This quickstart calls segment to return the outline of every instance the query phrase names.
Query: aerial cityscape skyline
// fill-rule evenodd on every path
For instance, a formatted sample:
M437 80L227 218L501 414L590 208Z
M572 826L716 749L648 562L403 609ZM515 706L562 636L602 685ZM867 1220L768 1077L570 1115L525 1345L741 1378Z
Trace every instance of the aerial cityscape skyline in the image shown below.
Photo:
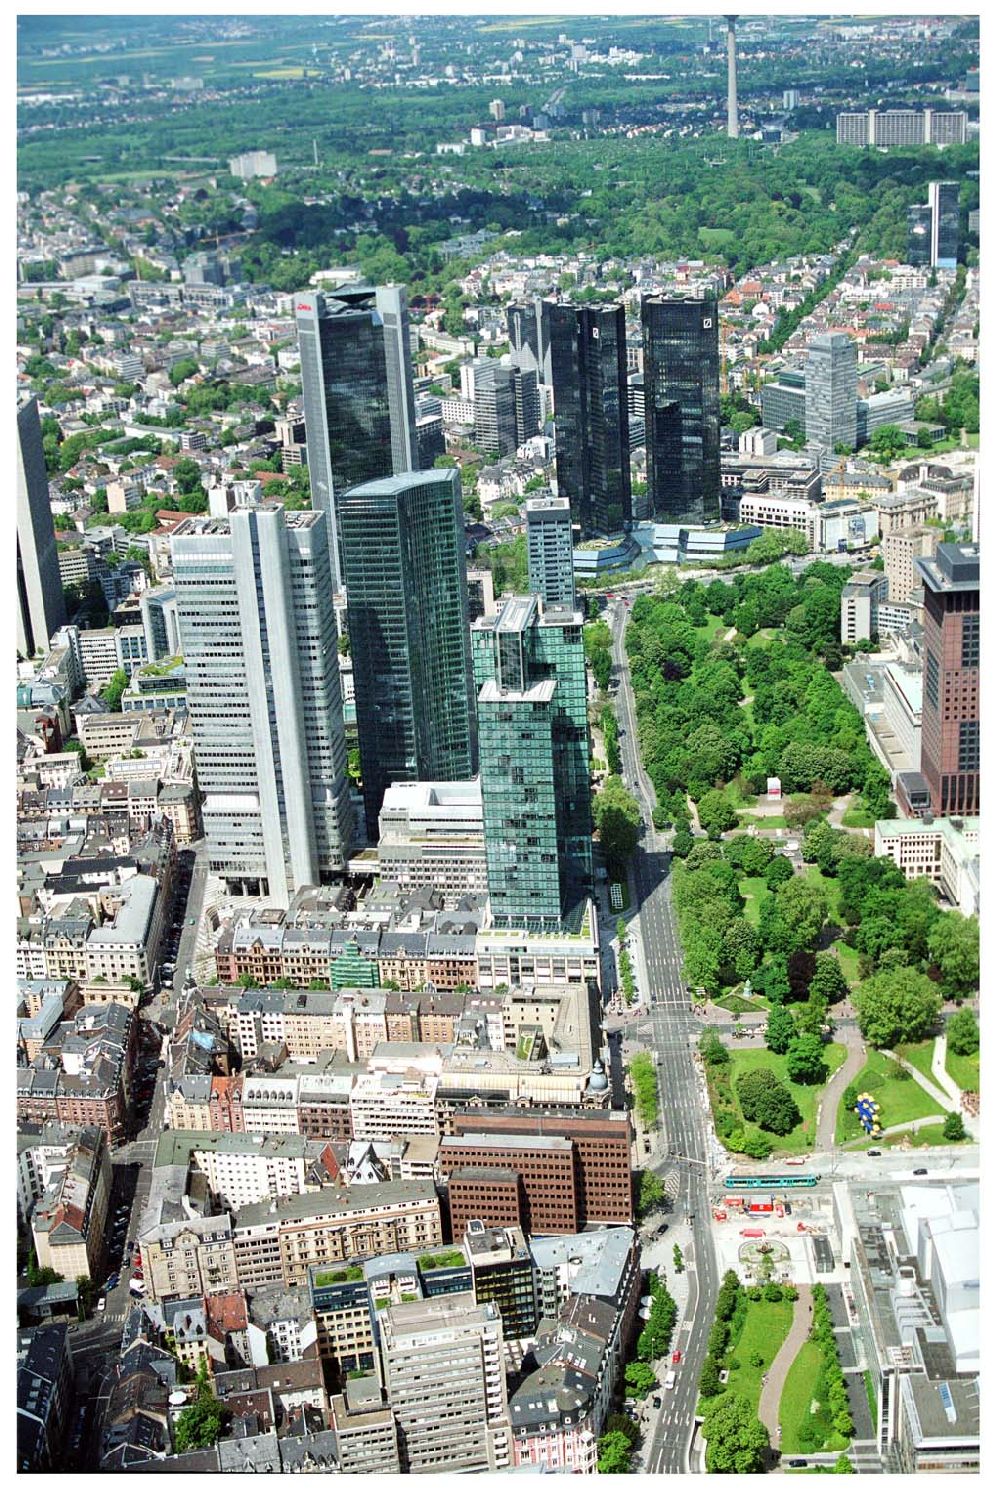
M17 734L16 837L18 1472L445 1474L979 1473L980 1469L980 41L977 15L359 15L20 15L17 22Z

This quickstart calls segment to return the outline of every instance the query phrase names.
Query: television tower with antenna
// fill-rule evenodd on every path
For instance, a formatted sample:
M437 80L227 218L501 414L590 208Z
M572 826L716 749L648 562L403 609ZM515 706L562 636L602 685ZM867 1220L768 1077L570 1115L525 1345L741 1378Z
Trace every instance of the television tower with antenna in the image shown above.
M737 94L736 30L735 32L737 16L729 15L724 18L727 25L728 87L728 110L727 133L730 139L739 139L739 128Z

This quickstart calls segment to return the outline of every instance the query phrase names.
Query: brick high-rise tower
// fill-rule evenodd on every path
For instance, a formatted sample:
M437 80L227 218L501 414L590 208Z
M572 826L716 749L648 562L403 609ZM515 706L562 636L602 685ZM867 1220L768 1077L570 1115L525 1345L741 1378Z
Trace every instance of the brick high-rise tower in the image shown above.
M924 589L925 635L921 770L929 790L933 815L979 815L980 778L979 666L980 558L978 545L941 544L933 558L917 558L915 568Z

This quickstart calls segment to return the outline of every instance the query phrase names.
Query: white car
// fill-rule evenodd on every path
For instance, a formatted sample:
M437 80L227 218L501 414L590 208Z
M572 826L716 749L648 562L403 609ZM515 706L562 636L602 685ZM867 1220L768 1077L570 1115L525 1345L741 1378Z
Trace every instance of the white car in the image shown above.
M106 1305L106 1298L102 1295L97 1302L96 1311L99 1312L104 1312Z

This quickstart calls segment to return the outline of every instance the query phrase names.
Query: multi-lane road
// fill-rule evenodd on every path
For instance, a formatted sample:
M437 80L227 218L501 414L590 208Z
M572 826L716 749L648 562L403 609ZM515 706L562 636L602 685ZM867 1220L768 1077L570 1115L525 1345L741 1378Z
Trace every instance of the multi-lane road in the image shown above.
M654 1164L659 1172L675 1171L679 1177L679 1192L674 1205L675 1217L689 1219L692 1234L688 1304L676 1338L683 1357L674 1390L662 1393L662 1406L645 1445L647 1472L676 1473L690 1471L689 1452L697 1397L697 1380L713 1315L717 1286L717 1270L711 1234L708 1186L711 1144L701 1081L692 1054L698 1031L682 975L682 955L671 902L670 857L664 839L652 827L652 811L657 796L639 761L635 707L623 638L628 612L621 602L614 602L610 614L624 780L643 808L643 831L632 865L632 887L638 912L637 970L639 989L649 1002L649 1015L641 1025L650 1032L650 1048L657 1056L664 1152Z

